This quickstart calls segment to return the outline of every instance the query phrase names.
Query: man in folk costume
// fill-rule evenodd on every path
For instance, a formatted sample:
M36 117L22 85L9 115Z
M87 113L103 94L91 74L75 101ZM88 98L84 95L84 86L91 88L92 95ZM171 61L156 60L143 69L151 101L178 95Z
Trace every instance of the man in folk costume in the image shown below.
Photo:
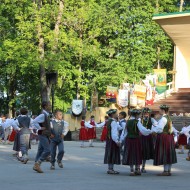
M142 150L142 167L141 171L142 173L146 173L145 167L146 161L147 160L154 159L154 148L153 137L151 133L150 135L146 136L142 135L140 136L141 140ZM141 122L143 126L147 129L151 130L152 128L152 123L150 115L151 111L149 108L145 107L142 112L142 117Z
M64 137L67 135L68 131L68 126L69 126L67 122L63 121L63 115L62 111L58 110L56 110L55 113L55 118L51 123L51 135L50 137L51 141L50 145L51 149L51 168L49 169L54 170L55 168L56 154L57 148L58 148L57 161L59 167L62 168L63 168L62 160L64 155Z
M119 128L118 124L116 120L117 116L117 110L115 109L110 109L107 113L109 117L109 119L107 123L107 131L108 129L106 144L104 160L104 164L108 164L108 169L107 173L110 174L119 174L119 172L115 171L114 170L114 164L119 165L121 164L120 153L120 149L119 132Z
M152 131L155 133L157 133L157 137L155 147L155 152L154 165L156 166L163 165L164 167L163 166L164 171L160 174L157 175L162 176L171 176L171 172L172 164L173 164L177 163L177 159L176 155L175 146L173 135L172 122L170 118L168 113L169 111L169 106L165 105L161 105L160 108L160 113L162 116L155 126L153 126Z
M33 169L39 173L43 173L43 172L40 167L42 162L46 160L46 159L50 154L50 143L49 138L51 134L50 117L51 103L47 101L43 101L42 104L42 109L43 109L41 114L33 120L33 125L31 126L35 126L36 129L38 129L39 142L37 155L36 156L35 163Z
M27 163L29 159L28 158L28 151L30 147L30 139L31 129L30 131L31 125L31 118L30 118L27 116L28 110L24 107L20 109L20 113L21 115L15 120L14 121L12 125L14 129L14 130L18 131L19 135L19 146L22 156L20 160L21 161L25 164Z
M85 120L86 117L84 116L82 116L81 127L79 133L79 139L81 142L81 148L84 148L84 142L88 140L88 129L93 128L94 127L87 122Z
M130 167L131 172L130 175L131 176L141 175L140 166L142 163L142 151L140 137L140 133L143 135L147 136L151 134L151 130L144 127L141 122L140 120L140 116L141 112L140 110L135 109L131 111L131 116L129 120L127 122L125 130L123 130L120 140L121 142L124 141L124 146L123 165L129 165ZM135 165L135 169L134 171L134 167Z

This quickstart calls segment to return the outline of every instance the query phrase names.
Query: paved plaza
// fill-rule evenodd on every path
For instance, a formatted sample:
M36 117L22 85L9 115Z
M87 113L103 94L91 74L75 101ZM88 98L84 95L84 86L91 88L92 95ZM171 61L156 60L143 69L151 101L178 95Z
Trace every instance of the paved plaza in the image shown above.
M123 166L116 166L115 169L121 172L120 175L106 175L107 166L103 164L104 150L103 143L95 143L95 148L80 148L80 142L65 142L64 169L61 169L56 166L56 171L50 171L50 164L46 162L42 164L42 168L45 173L41 174L36 173L32 169L34 162L34 158L36 153L37 145L33 145L29 153L30 155L30 160L26 166L17 161L16 158L12 156L12 145L0 145L0 189L3 190L116 190L129 189L137 190L141 189L152 190L189 189L189 184L190 162L185 161L186 155L178 155L178 163L174 165L172 177L159 177L155 175L162 171L162 167L156 167L152 166L152 161L149 161L147 167L147 173L141 176L129 177L129 167Z

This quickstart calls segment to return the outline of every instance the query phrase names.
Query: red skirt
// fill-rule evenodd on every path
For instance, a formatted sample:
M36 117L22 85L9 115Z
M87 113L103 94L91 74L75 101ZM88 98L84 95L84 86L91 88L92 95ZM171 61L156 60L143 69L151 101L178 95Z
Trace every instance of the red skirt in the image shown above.
M88 131L88 137L89 141L91 139L96 139L96 128L94 126L93 128L89 128Z
M102 134L100 140L102 141L106 141L107 137L107 135L108 131L106 126L104 126L102 132Z
M10 136L9 137L9 141L12 142L14 141L16 134L16 130L15 132L14 128Z
M88 140L88 133L86 128L81 128L80 131L79 136L79 140L84 141L84 140Z
M186 135L182 134L180 136L179 134L178 144L181 145L187 145L187 139Z

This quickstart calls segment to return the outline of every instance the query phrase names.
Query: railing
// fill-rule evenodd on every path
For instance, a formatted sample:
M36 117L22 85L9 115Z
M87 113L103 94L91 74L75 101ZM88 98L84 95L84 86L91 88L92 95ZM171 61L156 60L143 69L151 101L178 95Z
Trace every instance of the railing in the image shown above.
M161 99L165 99L167 97L173 92L174 92L173 86L173 82L169 82L171 83L167 83L167 86L168 88L165 92L158 95L156 95L156 97L155 102Z

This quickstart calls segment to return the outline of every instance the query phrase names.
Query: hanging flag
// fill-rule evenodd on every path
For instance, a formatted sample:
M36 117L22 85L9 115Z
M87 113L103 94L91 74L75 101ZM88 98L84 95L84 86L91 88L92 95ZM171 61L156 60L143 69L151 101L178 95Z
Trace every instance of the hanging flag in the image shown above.
M118 96L118 105L122 107L127 107L128 105L128 90L121 90L120 88Z
M111 86L107 86L106 95L107 101L115 103L116 101L117 94L118 88L116 87Z
M166 91L167 89L167 76L166 74L167 70L165 69L154 69L154 73L156 76L156 90L158 94L160 94Z

